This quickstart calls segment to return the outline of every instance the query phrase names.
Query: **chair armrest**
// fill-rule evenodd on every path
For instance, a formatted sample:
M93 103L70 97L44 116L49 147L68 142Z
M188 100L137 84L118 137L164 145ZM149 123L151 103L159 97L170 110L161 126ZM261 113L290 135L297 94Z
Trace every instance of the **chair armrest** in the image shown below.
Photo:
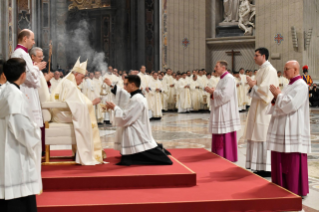
M55 108L60 109L67 109L69 108L67 104L68 103L62 102L44 102L41 105L43 110L44 109L51 109Z

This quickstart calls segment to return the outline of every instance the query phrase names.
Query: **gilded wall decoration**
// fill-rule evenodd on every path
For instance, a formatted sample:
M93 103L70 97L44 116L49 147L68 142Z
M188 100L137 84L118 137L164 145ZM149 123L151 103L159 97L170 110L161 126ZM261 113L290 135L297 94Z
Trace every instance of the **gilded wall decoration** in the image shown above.
M68 10L71 10L75 8L76 7L80 10L89 9L102 8L106 7L110 7L111 5L111 0L70 0L71 2L72 3L68 6Z

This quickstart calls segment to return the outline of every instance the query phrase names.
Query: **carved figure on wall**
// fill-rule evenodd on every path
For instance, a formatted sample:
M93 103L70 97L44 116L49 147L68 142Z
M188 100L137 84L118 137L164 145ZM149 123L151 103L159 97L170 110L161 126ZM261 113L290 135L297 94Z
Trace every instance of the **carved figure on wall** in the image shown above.
M240 6L239 7L239 20L238 27L244 31L244 35L252 35L253 31L254 23L252 23L253 18L254 20L255 12L255 5L250 4L249 0L240 0L241 2ZM252 27L249 27L250 26Z
M221 23L234 22L238 22L239 18L239 1L241 0L223 0L224 10L224 18L225 18L223 22Z

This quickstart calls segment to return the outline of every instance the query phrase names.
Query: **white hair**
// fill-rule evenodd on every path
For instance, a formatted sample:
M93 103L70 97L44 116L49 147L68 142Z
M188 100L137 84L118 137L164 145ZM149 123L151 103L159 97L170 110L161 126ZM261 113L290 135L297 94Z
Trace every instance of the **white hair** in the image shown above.
M30 55L36 56L36 52L38 51L42 51L43 53L43 50L41 48L37 47L33 47L30 51Z

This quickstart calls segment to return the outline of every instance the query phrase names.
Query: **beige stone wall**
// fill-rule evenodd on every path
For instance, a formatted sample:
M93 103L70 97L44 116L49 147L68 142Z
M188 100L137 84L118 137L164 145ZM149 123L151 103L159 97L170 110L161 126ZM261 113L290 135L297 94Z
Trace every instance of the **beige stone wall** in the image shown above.
M281 57L280 59L269 59L269 60L277 70L283 70L285 63L289 60L293 59L298 60L302 65L303 59L304 44L303 39L303 0L256 0L256 48L261 47L265 47L269 49L271 55L274 53L280 53ZM299 40L298 41L298 49L293 47L293 44L291 30L291 26L295 26ZM275 44L274 36L279 33L285 38L280 45Z
M205 10L206 0L168 0L167 3L167 62L166 66L171 68L175 71L183 71L201 68L205 68L206 62L206 20L205 19L206 8ZM183 38L188 38L190 42L189 47L184 47L182 44Z
M319 1L317 0L304 0L304 9L303 7L304 15L304 22L303 29L305 32L309 32L307 31L312 28L313 29L312 36L310 42L309 48L305 49L303 52L303 62L302 66L306 64L309 66L309 73L313 79L319 81Z

